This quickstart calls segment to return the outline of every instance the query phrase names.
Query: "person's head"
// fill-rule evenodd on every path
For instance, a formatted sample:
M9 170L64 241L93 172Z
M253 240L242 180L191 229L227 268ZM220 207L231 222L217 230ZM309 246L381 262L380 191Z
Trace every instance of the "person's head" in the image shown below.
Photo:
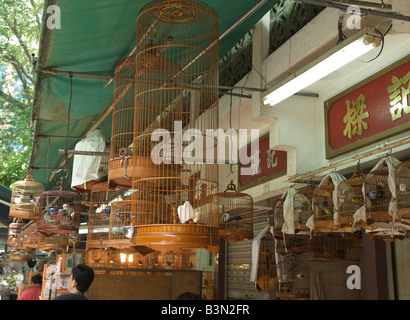
M77 293L84 294L89 288L94 279L94 272L92 268L83 264L78 264L72 269L72 273L70 279L68 283L68 290L72 293Z
M42 275L40 274L36 274L32 276L31 279L32 284L37 285L42 285Z
M202 300L202 297L198 294L191 292L185 292L181 294L177 297L177 300Z

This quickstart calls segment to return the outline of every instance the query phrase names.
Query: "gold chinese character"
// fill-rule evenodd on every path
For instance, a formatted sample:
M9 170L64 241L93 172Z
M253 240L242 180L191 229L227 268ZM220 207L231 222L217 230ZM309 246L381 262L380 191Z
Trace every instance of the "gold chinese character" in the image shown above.
M365 97L362 93L356 100L346 100L346 104L347 110L346 114L343 119L343 121L346 125L345 130L344 128L343 135L346 136L350 139L357 134L361 136L363 132L362 128L367 129L369 125L363 120L369 117L369 113L365 110L367 107L365 103Z
M275 157L275 150L269 150L265 152L268 154L267 159L267 167L268 169L276 167L277 165L278 160L277 157ZM275 159L275 162L274 160Z
M397 76L392 76L392 86L388 87L388 91L390 100L390 104L391 106L390 111L392 118L392 122L402 117L402 111L408 114L410 113L410 108L407 97L410 92L410 87L409 83L410 77L410 72L400 80ZM407 82L407 88L404 86Z

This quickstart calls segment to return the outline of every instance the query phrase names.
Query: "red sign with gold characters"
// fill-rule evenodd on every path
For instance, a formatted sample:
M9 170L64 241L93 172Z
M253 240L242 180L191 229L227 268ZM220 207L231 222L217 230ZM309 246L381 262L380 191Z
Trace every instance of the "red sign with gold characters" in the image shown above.
M239 151L240 155L246 152L246 157L251 158L252 159L249 164L240 164L239 171L243 168L250 168L250 174L239 174L239 183L240 189L248 188L253 186L264 180L268 181L286 174L287 164L287 151L275 150L269 148L269 134L265 137L260 139L259 144L259 148L252 151L251 144Z
M325 102L326 136L327 143L326 148L326 157L331 158L377 141L406 130L410 129L410 59L410 55L400 61Z

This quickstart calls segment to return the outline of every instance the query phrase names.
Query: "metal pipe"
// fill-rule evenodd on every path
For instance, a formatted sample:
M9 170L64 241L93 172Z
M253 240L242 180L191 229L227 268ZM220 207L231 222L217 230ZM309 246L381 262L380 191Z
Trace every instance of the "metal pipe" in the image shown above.
M395 12L387 12L370 9L365 8L358 6L359 7L361 12L366 14L388 18L393 19L406 21L410 21L410 16L403 15ZM340 3L336 3L327 1L311 0L299 0L302 2L315 5L337 8L346 12L349 5L344 4Z
M105 79L110 80L108 79L112 79L115 77L112 75L103 75L87 73L77 72L63 71L51 69L41 69L40 72L53 75L69 76L78 77L88 78L99 79Z
M302 179L313 176L319 173L321 173L340 166L374 155L384 152L403 145L410 143L410 138L405 138L390 144L384 144L377 146L375 150L365 152L360 155L357 155L351 158L347 159L340 160L332 163L327 166L296 177L288 180L289 183L296 182Z

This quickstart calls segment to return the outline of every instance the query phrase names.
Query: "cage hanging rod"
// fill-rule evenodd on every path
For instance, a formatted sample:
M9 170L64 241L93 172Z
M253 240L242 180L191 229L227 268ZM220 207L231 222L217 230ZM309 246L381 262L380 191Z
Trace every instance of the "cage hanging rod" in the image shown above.
M370 151L367 151L361 154L358 154L352 158L340 160L332 163L327 166L293 178L286 181L292 183L296 182L301 180L335 168L353 162L357 161L364 158L384 152L401 146L410 143L410 138L407 137L395 142L388 144L382 144L377 146Z
M109 156L110 154L110 152L100 152L88 151L72 150L67 150L67 155L68 154L75 155L94 156ZM66 152L66 150L64 149L59 149L58 152L60 154L65 154Z
M394 12L390 12L375 10L362 7L367 5L364 4L360 5L359 1L354 1L355 5L359 7L360 11L365 14L384 17L392 19L407 21L410 21L410 16L409 16ZM299 0L302 2L314 5L336 8L345 12L349 6L349 4L340 2L325 1L315 0ZM351 2L353 1L348 1Z
M50 135L37 135L38 138L53 138L70 139L75 139L80 140L86 138L84 137L80 137L66 136Z

